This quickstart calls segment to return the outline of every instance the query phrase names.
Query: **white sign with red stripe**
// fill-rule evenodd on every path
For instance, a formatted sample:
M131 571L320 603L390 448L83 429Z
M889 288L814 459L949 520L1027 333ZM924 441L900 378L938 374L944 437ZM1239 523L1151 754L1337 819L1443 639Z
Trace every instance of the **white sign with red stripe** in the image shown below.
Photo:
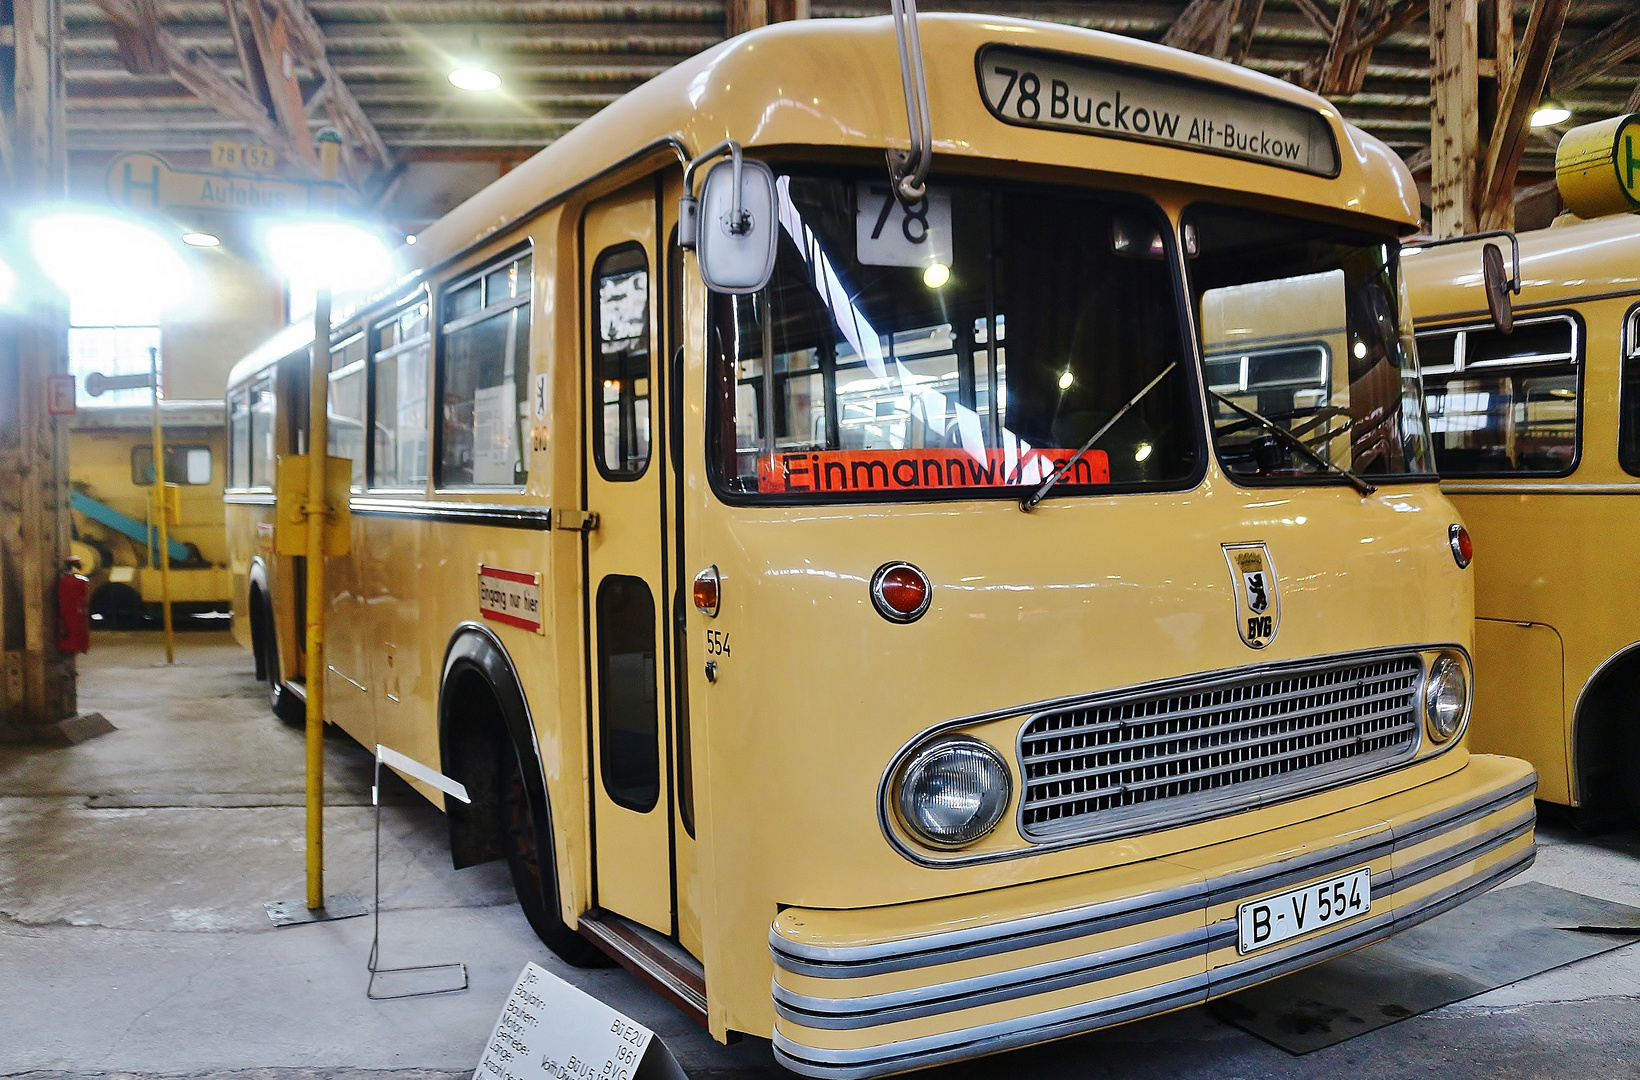
M479 566L479 609L483 618L538 633L542 633L540 574L522 572L483 565Z

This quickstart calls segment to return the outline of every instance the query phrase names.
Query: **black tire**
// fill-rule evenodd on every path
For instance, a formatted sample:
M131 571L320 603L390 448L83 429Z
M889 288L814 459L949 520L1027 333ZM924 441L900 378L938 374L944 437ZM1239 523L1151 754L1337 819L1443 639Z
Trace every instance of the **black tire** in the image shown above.
M1630 715L1628 725L1619 732L1619 740L1621 751L1617 787L1621 806L1631 827L1640 828L1640 716Z
M613 965L613 961L564 923L559 913L555 871L550 852L542 859L536 810L523 777L519 756L510 746L504 746L500 755L501 826L509 870L523 912L538 938L560 959L576 968L606 968Z
M266 674L270 709L281 723L294 727L304 726L306 721L305 703L284 684L280 666L274 621L267 601L259 596L252 603L252 618L257 629L252 632L260 654L257 667Z

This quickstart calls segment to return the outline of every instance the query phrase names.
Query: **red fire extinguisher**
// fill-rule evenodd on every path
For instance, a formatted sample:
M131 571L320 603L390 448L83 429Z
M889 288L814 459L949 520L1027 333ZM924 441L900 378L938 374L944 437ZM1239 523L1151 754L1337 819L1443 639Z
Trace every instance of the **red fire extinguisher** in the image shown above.
M85 653L90 647L89 579L78 572L83 565L78 557L70 557L66 562L66 567L57 584L59 624L57 642L59 651L63 653Z

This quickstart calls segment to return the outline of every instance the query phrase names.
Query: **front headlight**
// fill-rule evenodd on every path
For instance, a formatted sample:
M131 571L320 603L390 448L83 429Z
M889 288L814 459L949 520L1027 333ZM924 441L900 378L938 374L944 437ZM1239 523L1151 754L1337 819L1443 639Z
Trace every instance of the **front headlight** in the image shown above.
M1435 742L1446 742L1461 729L1468 703L1467 674L1463 662L1456 656L1442 655L1431 666L1424 693L1425 719L1431 736Z
M936 847L951 847L969 844L991 832L1006 811L1011 798L1011 778L1005 762L995 749L971 737L958 736L942 739L915 753L901 770L896 799L899 815L906 826L920 839Z

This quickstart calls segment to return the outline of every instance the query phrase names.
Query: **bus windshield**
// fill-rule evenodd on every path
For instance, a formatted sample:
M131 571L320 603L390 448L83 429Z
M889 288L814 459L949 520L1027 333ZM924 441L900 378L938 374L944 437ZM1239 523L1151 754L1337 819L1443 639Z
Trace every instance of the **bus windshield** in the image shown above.
M1238 479L1311 477L1324 472L1320 464L1275 435L1248 412L1283 426L1326 462L1366 475L1433 474L1427 423L1409 317L1401 294L1395 240L1286 216L1228 207L1196 206L1185 213L1183 234L1192 298L1197 311L1217 449L1223 467Z
M1055 493L1123 491L1187 485L1197 477L1205 451L1178 299L1171 229L1155 204L1132 196L1078 189L980 182L932 186L923 199L907 206L893 197L881 172L864 177L789 173L777 179L780 247L772 283L761 294L712 297L711 461L719 490L732 497L779 497L804 501L1010 494L1041 483L1158 375L1167 374L1067 471Z

